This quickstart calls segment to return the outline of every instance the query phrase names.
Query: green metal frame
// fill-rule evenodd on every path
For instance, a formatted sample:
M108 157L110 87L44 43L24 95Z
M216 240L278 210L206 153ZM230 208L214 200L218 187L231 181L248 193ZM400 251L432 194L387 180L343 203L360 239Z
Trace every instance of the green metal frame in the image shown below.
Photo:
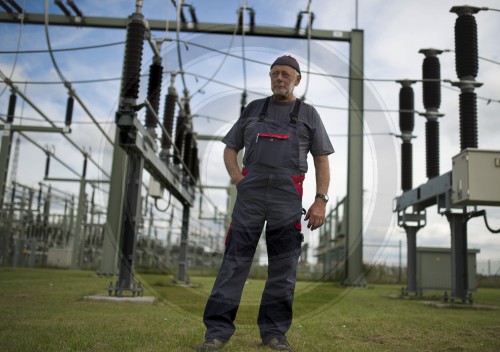
M347 197L347 268L344 284L349 285L359 285L364 283L362 267L363 195L363 154L364 92L363 70L364 64L364 35L362 30L343 31L337 30L323 30L311 29L311 39L318 40L350 42L349 97L348 178ZM50 25L89 27L125 29L130 19L120 18L98 17L85 16L84 18L51 14L49 18ZM119 146L115 146L113 169L111 177L110 204L122 204L124 185L123 175L127 165L126 156ZM254 26L245 28L245 35L252 36L299 39L308 39L307 34L292 28L286 28L266 26ZM186 23L181 26L181 31L189 32L230 35L234 35L234 24L208 23ZM117 235L120 231L120 222L119 216L110 206L109 220L106 225L106 233L105 252L107 257L112 247L116 248ZM26 13L23 19L23 24L45 24L44 14ZM104 259L99 271L104 274L115 274L116 259ZM149 30L165 31L165 20L148 20ZM20 23L20 19L15 15L0 11L0 22ZM176 23L167 22L169 32L177 30ZM238 33L242 34L241 27Z

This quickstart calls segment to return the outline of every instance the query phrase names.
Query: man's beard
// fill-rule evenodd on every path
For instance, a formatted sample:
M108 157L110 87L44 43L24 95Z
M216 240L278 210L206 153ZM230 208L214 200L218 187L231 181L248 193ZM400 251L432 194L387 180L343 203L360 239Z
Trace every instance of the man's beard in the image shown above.
M277 97L287 99L290 95L291 93L292 92L287 89L272 89L273 94Z

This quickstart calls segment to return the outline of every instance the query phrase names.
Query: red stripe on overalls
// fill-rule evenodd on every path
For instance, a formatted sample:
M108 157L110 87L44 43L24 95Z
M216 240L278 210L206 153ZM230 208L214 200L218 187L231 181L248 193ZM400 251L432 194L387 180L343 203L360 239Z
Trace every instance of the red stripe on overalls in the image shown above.
M261 137L265 137L281 139L289 139L290 137L290 135L288 134L282 134L264 133L259 133L258 136Z
M297 191L299 195L301 200L302 200L303 192L303 186L302 186L305 179L305 176L303 175L297 175L295 176L291 176L292 180ZM301 229L302 227L300 222L296 223L295 222L294 226L296 230L301 231Z
M232 224L230 224L228 230L226 234L225 242L225 246L227 246L229 241L230 234L232 226Z

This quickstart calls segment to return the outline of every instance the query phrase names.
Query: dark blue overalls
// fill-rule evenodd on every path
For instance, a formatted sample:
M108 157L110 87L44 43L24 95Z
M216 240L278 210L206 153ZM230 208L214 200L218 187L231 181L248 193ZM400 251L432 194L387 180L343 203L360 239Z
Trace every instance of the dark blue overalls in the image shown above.
M267 97L259 117L249 124L245 133L252 133L255 137L245 152L249 153L244 171L245 177L237 184L237 197L232 216L232 222L226 237L226 247L222 264L203 316L207 331L205 337L228 341L235 331L234 321L240 302L242 291L247 278L261 233L266 221L266 240L268 255L268 277L262 297L258 318L258 323L262 340L265 343L276 337L284 337L292 322L292 308L296 277L296 268L303 239L301 232L302 191L303 175L299 170L299 156L298 115L301 102L297 99L287 122L280 122L266 117L271 97Z

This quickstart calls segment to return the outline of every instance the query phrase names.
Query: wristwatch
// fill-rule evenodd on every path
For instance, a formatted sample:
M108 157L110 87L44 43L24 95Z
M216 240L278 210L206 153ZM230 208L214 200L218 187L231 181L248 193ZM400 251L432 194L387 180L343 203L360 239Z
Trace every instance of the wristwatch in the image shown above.
M329 200L329 196L327 194L323 194L320 193L316 194L315 198L319 198L325 202L326 204Z

